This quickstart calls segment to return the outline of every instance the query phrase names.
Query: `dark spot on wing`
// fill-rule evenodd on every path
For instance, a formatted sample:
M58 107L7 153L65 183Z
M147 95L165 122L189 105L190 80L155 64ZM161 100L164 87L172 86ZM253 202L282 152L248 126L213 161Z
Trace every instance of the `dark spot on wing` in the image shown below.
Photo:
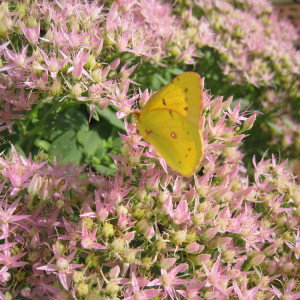
M188 88L185 88L184 92L187 93L188 92Z
M190 135L190 132L189 131L185 132L188 134L186 135Z
M182 164L182 162L180 161L177 162L180 164Z
M170 134L173 139L176 139L177 137L177 135L173 130Z
M191 150L191 148L188 148L189 153Z
M166 105L166 102L164 98L162 100L163 105Z
M169 113L172 118L173 118L173 114L171 110L169 110Z
M185 154L185 157L188 158L188 156L189 155Z
M188 106L187 105L184 109L186 112L188 110Z
M149 130L145 129L145 133L148 135L152 133L152 130Z

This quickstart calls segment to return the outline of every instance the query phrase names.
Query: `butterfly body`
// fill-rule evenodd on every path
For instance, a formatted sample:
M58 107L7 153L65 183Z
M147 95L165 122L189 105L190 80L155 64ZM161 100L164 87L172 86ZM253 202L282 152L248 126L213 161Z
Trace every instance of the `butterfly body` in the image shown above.
M150 98L142 110L135 113L137 120L137 127L141 136L154 147L157 151L165 160L169 166L184 176L191 176L199 165L203 155L203 144L202 135L200 131L200 117L202 113L202 89L201 78L197 73L191 72L186 72L176 77L167 85L162 88Z

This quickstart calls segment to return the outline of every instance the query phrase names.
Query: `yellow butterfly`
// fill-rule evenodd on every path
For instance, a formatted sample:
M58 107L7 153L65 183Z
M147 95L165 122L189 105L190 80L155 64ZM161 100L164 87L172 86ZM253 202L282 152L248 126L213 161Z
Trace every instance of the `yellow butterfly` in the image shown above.
M203 157L203 139L200 130L200 117L202 113L202 92L203 88L200 76L194 72L185 72L176 77L168 84L155 93L148 101L141 111L136 111L137 127L141 136L154 147L157 151L165 160L169 166L184 176L188 177L192 175L198 167Z

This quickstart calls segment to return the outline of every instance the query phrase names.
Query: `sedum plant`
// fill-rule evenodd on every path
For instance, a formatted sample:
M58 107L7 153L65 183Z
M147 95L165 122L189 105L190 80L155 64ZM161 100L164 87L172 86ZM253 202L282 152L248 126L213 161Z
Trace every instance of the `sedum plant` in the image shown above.
M266 144L277 146L283 157L297 157L297 97L299 54L291 45L296 36L295 30L285 21L278 22L269 1L235 1L179 1L175 4L156 0L122 1L25 1L2 1L0 5L0 81L1 95L0 128L6 153L0 157L0 188L1 194L0 217L0 299L293 299L298 299L299 221L300 188L286 161L266 151ZM139 136L132 113L146 102L152 93L166 83L175 75L194 68L204 78L203 111L201 122L205 153L199 169L191 178L184 178L168 168L152 147ZM285 121L278 120L278 115L286 116ZM287 27L289 35L280 32ZM253 102L251 109L247 108L249 101Z

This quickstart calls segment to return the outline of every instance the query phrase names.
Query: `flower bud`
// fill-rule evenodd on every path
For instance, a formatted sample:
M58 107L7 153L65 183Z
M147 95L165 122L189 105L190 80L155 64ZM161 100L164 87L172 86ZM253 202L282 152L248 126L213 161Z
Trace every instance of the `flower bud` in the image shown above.
M135 194L135 195L138 200L142 201L146 198L147 194L147 192L144 186L139 187L136 191Z
M69 262L67 261L68 260L62 257L60 257L59 259L58 257L56 264L58 271L63 271L68 269L69 267Z
M52 196L52 179L50 178L43 178L42 183L41 189L39 190L38 195L42 200L46 200Z
M142 259L142 265L141 267L147 271L149 271L153 265L153 262L151 257L145 257L143 258Z
M95 82L95 83L99 83L103 81L104 78L102 76L102 70L101 68L97 68L91 72L91 76Z
M191 243L186 246L186 248L185 248L187 253L199 253L200 251L200 245L198 243L194 242L195 243Z
M61 81L58 79L56 79L53 83L50 89L50 93L52 96L56 96L60 94L62 92L62 88Z
M146 230L150 225L148 221L149 220L143 219L139 221L138 221L135 226L136 229L138 233L144 233Z
M80 298L87 296L89 292L89 285L85 283L81 282L82 283L79 283L76 289L76 291Z
M136 252L131 250L126 250L124 253L124 262L130 265L136 262Z
M208 261L211 257L211 254L201 254L196 257L196 261L198 265L202 265L202 263L204 263Z
M197 238L197 234L196 231L193 231L191 232L187 235L186 242L191 243L195 242Z
M222 253L222 258L227 262L233 262L234 259L236 255L236 251L232 250L227 250Z
M118 265L116 266L111 269L110 268L109 274L109 278L114 279L118 278L118 277L120 273L120 268Z
M75 284L79 284L77 283L82 282L85 280L85 276L83 271L78 271L76 270L73 272L72 279Z
M31 289L26 287L27 288L23 288L21 291L21 296L23 296L25 298L29 298L31 293Z
M228 109L233 99L232 95L231 97L230 97L224 102L223 103L223 109L224 111Z
M113 236L115 231L114 232L114 228L112 224L105 222L103 225L103 227L101 231L104 235L107 238Z
M199 213L195 214L192 218L193 222L196 226L200 226L204 224L205 214L203 213Z
M80 97L82 93L81 84L79 83L75 84L71 89L71 95L75 97L76 98Z
M211 220L215 218L215 217L219 211L220 205L215 205L215 206L209 209L206 214L205 217L206 220Z
M158 202L162 204L166 201L169 196L169 193L165 190L161 192L160 192L157 198Z
M244 131L250 130L253 126L254 122L256 118L256 114L252 114L254 115L251 115L248 119L244 121L242 129Z
M285 264L282 267L282 271L283 273L288 275L293 273L295 272L297 268L296 267L292 262L289 262Z
M159 239L155 244L156 247L158 251L161 251L166 249L167 245L166 241L162 240L164 239Z
M251 266L257 266L261 264L264 260L265 259L265 255L261 254L258 254L256 255L252 258L250 259L249 264Z
M177 259L175 258L164 258L166 259L162 259L159 264L162 269L168 270L175 264Z
M55 247L57 251L60 255L64 255L62 254L64 253L66 249L63 243L59 240L57 240L54 244Z
M271 261L267 262L267 270L270 275L275 274L277 269L277 265L276 261Z
M83 66L87 69L93 70L96 67L97 63L94 55L93 54L89 54L87 58L86 64Z
M108 283L107 281L107 284L105 288L105 292L111 296L116 296L118 293L120 289L120 288L117 282L115 281L111 282L110 280Z
M267 256L271 256L275 254L277 250L279 245L278 243L275 243L269 246L264 249L263 248L263 253Z
M158 190L159 180L159 174L156 174L150 178L146 181L146 188L153 191L154 190Z
M216 119L220 114L222 110L223 103L222 102L223 97L220 97L218 98L214 101L213 106L211 111L211 115L213 119Z
M145 216L145 209L140 209L140 207L138 204L135 208L136 210L133 215L133 218L137 219L138 220L139 220Z
M149 226L146 230L145 232L145 236L149 239L151 239L155 234L155 232L153 226Z
M125 240L124 240L121 238L116 238L111 244L111 249L115 251L116 252L123 252L125 248Z
M31 180L31 181L27 189L28 189L28 191L29 195L33 197L34 196L38 193L42 185L42 180L40 175L39 174L35 174Z
M210 228L205 231L202 237L202 238L206 243L212 240L214 236L218 233L220 226L218 226L214 228Z
M176 245L179 245L186 241L187 233L185 230L181 230L176 232L175 233L173 237L173 241L174 241Z

